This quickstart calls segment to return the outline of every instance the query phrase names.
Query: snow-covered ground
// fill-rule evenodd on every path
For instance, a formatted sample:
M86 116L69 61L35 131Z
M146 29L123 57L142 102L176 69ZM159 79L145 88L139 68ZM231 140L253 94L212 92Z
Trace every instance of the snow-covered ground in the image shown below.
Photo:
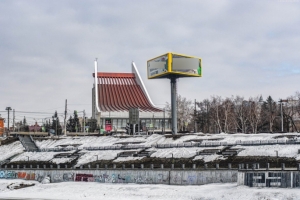
M252 188L245 186L239 186L235 183L231 184L212 184L197 186L180 186L158 185L118 184L105 184L90 182L83 183L81 182L67 182L46 184L42 184L36 181L12 180L0 180L0 199L18 198L19 199L31 198L44 199L68 199L77 200L81 199L90 200L94 199L113 200L141 200L145 199L162 200L172 200L176 199L181 200L250 200L286 200L284 199L295 200L300 198L300 189L266 188ZM19 189L10 189L6 186L13 185L18 185L21 183L30 184L34 183L35 186Z
M17 141L16 142L6 145L4 145L0 146L0 153L1 151L0 157L0 161L6 160L7 159L11 157L20 153L23 153L24 149L24 148L21 143L22 142Z
M122 145L138 145L148 147L147 151L155 152L150 157L157 158L191 158L195 160L202 160L205 162L210 162L216 160L226 159L226 157L214 154L210 155L197 155L197 152L207 149L222 149L224 146L208 147L188 147L166 148L157 148L156 145L175 145L192 144L196 142L209 143L216 143L220 142L224 143L268 141L285 141L289 138L295 139L295 141L299 141L300 133L272 134L266 133L262 134L210 134L196 133L196 134L185 135L176 139L163 135L154 134L149 136L131 136L127 137L103 136L99 137L95 136L89 136L61 137L58 139L52 139L37 141L36 142L40 149L59 148L79 148L81 156L80 156L77 162L77 166L83 165L97 160L114 160L114 162L119 162L137 159L143 159L134 157L117 158L118 154L127 150L88 150L83 148L92 147L119 147ZM70 162L75 158L53 158L53 156L62 152L24 152L24 148L19 141L18 141L11 144L0 146L0 161L10 158L12 158L11 162L26 161L47 161L59 164ZM273 145L244 146L238 145L233 147L244 149L236 156L271 156L275 157L277 151L279 157L290 157L300 161L300 156L298 153L299 145L285 145L277 144ZM66 153L72 153L73 151L63 152ZM138 151L143 149L135 149Z
M240 148L245 149L239 153L238 156L271 156L275 157L276 155L276 151L278 151L278 156L281 157L293 157L297 159L295 160L300 160L300 154L298 154L298 149L300 149L300 145L282 145L274 144L276 145L272 145L252 146L236 146L233 148Z

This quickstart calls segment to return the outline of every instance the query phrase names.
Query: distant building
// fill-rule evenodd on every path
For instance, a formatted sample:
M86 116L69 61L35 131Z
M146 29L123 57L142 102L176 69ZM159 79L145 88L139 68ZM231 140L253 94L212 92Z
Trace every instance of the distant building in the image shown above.
M42 127L37 124L37 123L36 121L34 125L30 125L29 128L29 132L40 132L42 128Z
M0 117L0 137L3 136L5 130L4 127L4 118Z
M139 116L137 126L139 131L148 132L170 132L171 123L171 119L165 115L163 108L159 108L154 105L146 89L134 63L132 63L132 73L116 73L98 72L97 65L97 61L95 61L95 72L93 75L95 82L92 91L92 118L97 120L98 125L107 131L124 132L126 131L126 125L130 122L129 115L129 110L139 110L138 114Z

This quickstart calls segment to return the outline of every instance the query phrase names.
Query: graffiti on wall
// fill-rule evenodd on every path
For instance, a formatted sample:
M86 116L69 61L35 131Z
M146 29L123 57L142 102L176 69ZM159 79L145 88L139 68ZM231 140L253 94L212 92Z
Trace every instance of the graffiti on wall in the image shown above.
M126 170L118 172L113 170L101 171L94 171L87 173L77 173L74 171L62 171L58 170L58 171L53 170L49 175L49 172L41 170L35 171L22 171L0 170L0 179L13 179L15 178L29 180L35 180L41 182L47 176L51 177L51 182L67 182L71 181L84 182L115 183L126 183L149 184L157 183L160 184L191 185L223 182L236 182L237 172L233 171L228 172L224 171L168 171L150 171Z
M95 182L95 180L93 176L93 174L76 174L75 179L75 181L90 182Z
M180 184L181 182L181 174L180 173L176 173L172 178L172 182L176 184Z
M64 173L63 176L63 181L65 182L74 181L74 173Z
M45 176L41 174L35 174L35 180L39 182L42 182L44 180Z
M0 174L0 178L8 179L12 179L17 178L17 176L16 172L12 171L2 171L1 169Z
M197 178L197 176L195 175L189 175L187 178L187 183L190 184L196 184Z
M103 183L107 183L111 182L111 177L107 174L103 174L101 175L97 175L94 177L95 181L96 182Z
M31 172L19 172L18 171L17 176L19 179L31 180L35 180L35 173Z

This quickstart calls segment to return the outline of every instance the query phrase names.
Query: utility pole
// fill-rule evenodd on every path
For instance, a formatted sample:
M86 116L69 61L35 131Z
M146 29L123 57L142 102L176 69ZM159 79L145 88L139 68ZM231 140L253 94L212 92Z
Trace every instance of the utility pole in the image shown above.
M85 110L83 110L83 124L84 134L86 132L85 127Z
M13 130L15 133L15 109L13 109Z
M64 135L66 136L67 135L66 132L66 123L67 109L67 98L65 101L65 106L64 119Z
M6 107L6 109L8 112L8 134L10 132L9 123L9 115L10 117L9 113L10 115L10 110L12 110L11 107Z
M165 109L164 107L163 120L163 132L161 133L165 134Z

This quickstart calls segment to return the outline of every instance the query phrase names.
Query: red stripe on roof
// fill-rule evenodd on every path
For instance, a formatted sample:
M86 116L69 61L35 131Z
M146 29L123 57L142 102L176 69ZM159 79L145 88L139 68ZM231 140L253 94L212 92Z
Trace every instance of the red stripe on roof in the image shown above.
M154 107L151 104L148 100L141 87L137 83L135 79L135 74L131 73L113 73L97 72L98 84L98 98L100 110L105 112L114 111L129 111L130 108L138 108L143 111L162 112L162 110Z

